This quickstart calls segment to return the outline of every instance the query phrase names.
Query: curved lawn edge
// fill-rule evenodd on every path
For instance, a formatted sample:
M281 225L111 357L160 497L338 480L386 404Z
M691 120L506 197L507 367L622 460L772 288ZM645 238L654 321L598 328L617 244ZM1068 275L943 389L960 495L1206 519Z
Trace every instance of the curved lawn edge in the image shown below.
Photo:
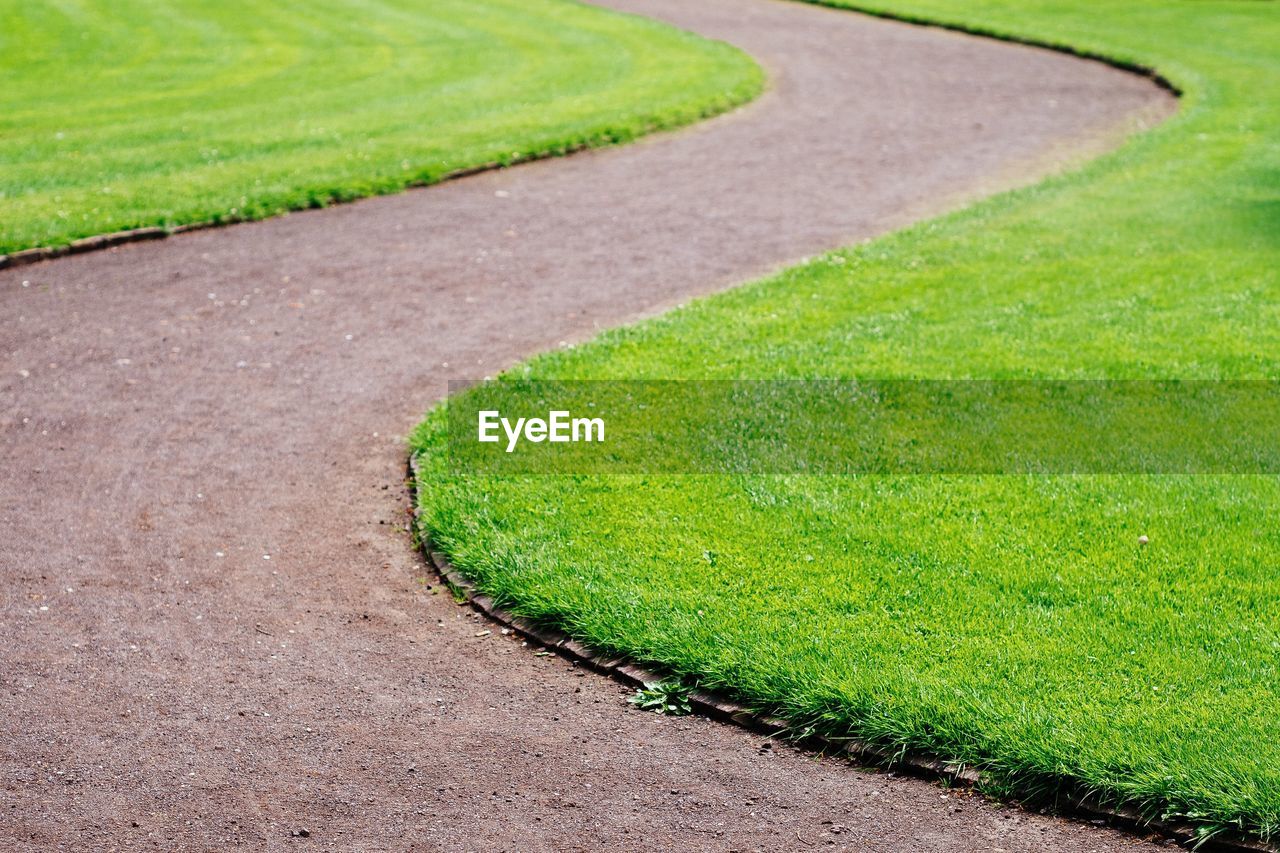
M1158 68L1139 60L1122 57L1105 51L1086 48L1066 42L1003 30L998 27L986 26L898 11L853 0L788 0L794 2L852 12L886 20L899 22L921 27L932 28L1048 50L1103 64L1150 80L1179 99L1183 97L1186 90Z
M653 134L677 130L732 111L754 101L766 90L768 83L764 70L748 54L729 44L687 32L667 24L619 10L568 0L571 5L580 5L601 16L633 20L641 27L663 30L718 59L729 78L724 88L686 86L678 99L655 110L646 103L635 102L618 114L588 119L567 135L555 136L544 131L526 132L527 141L518 144L496 138L483 151L441 163L442 169L424 168L397 178L386 179L370 172L369 180L355 179L330 183L321 175L317 183L298 182L283 198L262 197L253 200L256 206L252 213L237 212L237 200L230 195L222 209L207 217L148 216L122 220L123 229L99 232L91 231L59 241L0 250L0 270L137 242L161 239L182 233L270 219L291 213L324 208L425 187L525 163L571 155L582 151L626 144Z
M1205 87L1195 69L1163 67L1159 70L1119 53L1113 54L1029 36L1022 32L1007 32L995 27L975 26L923 15L903 14L860 4L816 0L817 4L925 26L935 27L1058 51L1098 61L1145 76L1185 99L1180 101L1177 119L1187 120L1190 105L1199 101ZM1137 815L1138 823L1170 831L1171 826L1185 827L1187 835L1172 829L1179 836L1202 841L1210 837L1224 838L1231 831L1219 824L1171 824L1162 817L1170 808L1175 816L1180 814L1172 803L1158 799L1131 797L1120 801L1126 804L1108 812L1123 817L1125 813ZM1025 773L1016 780L1015 788L1020 791L1035 791L1071 798L1089 784L1079 778ZM1266 844L1239 836L1239 840L1226 842L1238 849L1276 849ZM1139 137L1146 138L1153 134L1143 133L1132 137L1120 150L1130 147ZM1115 800L1121 796L1115 791L1098 790L1099 794ZM546 623L559 630L563 627L553 614ZM901 744L887 743L877 748L900 749ZM1117 153L1114 148L1103 157L1092 159L1091 163ZM1057 179L1055 175L1036 185ZM1246 832L1256 832L1256 827L1247 827ZM424 529L420 532L425 536L430 532Z
M516 154L502 161L494 160L460 168L429 178L410 181L386 191L329 198L324 202L302 204L259 216L245 217L228 215L215 219L196 221L170 226L147 226L85 237L62 245L40 246L0 255L0 269L22 266L67 256L97 251L127 244L162 239L184 233L261 221L308 210L316 210L424 188L483 173L513 167L521 164L571 155L579 152L627 144L653 134L677 130L730 112L755 100L765 90L762 83L752 91L744 91L741 98L718 101L695 114L681 114L668 122L649 122L632 134L624 134L608 131L567 143L551 145Z
M299 204L280 211L252 217L226 216L170 226L147 226L85 237L63 245L39 246L0 255L0 268L23 266L66 256L102 250L126 244L162 239L179 234L265 220L298 212L320 209L423 188L521 164L571 155L579 152L627 144L650 135L677 130L733 111L752 102L764 92L764 77L729 96L692 112L676 114L667 121L649 121L633 132L621 134L613 130L604 130L577 140L534 148L500 161L494 160L459 168L430 178L413 180L386 191L330 198L322 203Z
M600 650L573 636L572 629L553 620L534 620L514 614L485 593L464 573L457 568L421 524L418 498L420 469L416 452L408 459L408 477L414 522L413 538L428 566L459 600L496 623L566 659L585 666L634 690L678 675L653 662L632 659L625 654ZM828 735L794 724L770 712L745 705L714 691L699 687L688 693L689 704L695 713L760 734L777 737L822 756L843 758L857 764L895 770L952 787L982 789L985 780L980 771L966 765L946 762L928 754L906 751L891 744L881 744L853 737ZM1243 836L1217 835L1207 836L1194 824L1170 820L1123 805L1110 805L1089 790L1067 783L1054 790L1051 806L1059 814L1080 819L1102 819L1109 825L1132 831L1152 831L1200 850L1251 853L1274 851L1278 848Z

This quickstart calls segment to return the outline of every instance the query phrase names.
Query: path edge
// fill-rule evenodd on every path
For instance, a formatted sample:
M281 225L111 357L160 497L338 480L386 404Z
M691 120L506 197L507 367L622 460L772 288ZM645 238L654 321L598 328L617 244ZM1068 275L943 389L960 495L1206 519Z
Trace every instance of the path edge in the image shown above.
M394 195L521 164L576 154L583 151L631 143L658 133L677 131L735 111L757 101L770 84L766 75L756 90L742 100L712 105L691 120L669 126L653 125L626 139L586 138L565 146L527 152L502 161L491 161L457 169L433 178L408 183L391 192L331 200L326 203L289 209L262 217L238 217L233 215L170 226L146 226L84 237L63 245L34 247L0 255L0 270L28 265L67 256L102 250L131 243L162 239L179 234L277 218L288 214L349 204L383 195ZM1035 39L991 28L931 19L927 16L903 13L861 5L860 0L788 0L795 2L926 28L942 30L1051 51L1102 64L1149 80L1181 102L1185 91L1153 67L1097 51L1082 49L1065 42ZM759 60L749 57L762 70Z
M900 12L864 4L867 0L787 0L793 2L817 6L918 27L948 31L966 35L1051 51L1104 65L1149 80L1181 102L1186 93L1185 89L1154 67L1141 62L1111 55L1104 51L1079 47L1068 42L1023 35L995 27L934 18L926 14Z
M419 453L410 452L407 462L407 484L411 505L409 509L412 541L432 571L461 601L489 619L544 648L633 689L665 680L664 674L642 662L596 650L559 629L506 611L449 561L448 555L437 549L419 513ZM957 788L977 789L983 777L976 769L918 753L898 751L855 738L835 740L813 733L797 740L789 735L797 729L783 718L759 712L719 694L701 689L690 692L689 701L694 713L759 734L777 736L808 752L847 760L856 764L900 771L911 776ZM1212 853L1280 853L1280 846L1241 836L1227 835L1201 836L1194 825L1145 816L1136 808L1108 806L1092 795L1067 788L1062 791L1053 812L1067 818L1104 821L1107 825L1132 832L1151 831L1192 849Z
M492 171L497 171L522 164L568 156L585 151L631 143L659 133L678 130L734 111L755 102L762 93L762 88L743 101L729 104L722 109L711 109L689 122L677 124L670 127L656 126L644 130L629 138L618 140L606 138L581 140L566 146L528 152L500 161L491 161L454 170L433 178L409 182L389 192L357 195L350 198L332 199L326 202L286 209L260 217L229 216L170 226L147 226L85 237L63 245L34 247L0 255L0 269L19 267L68 256L103 250L127 244L162 239L188 232L217 229L280 218L290 215L341 206L422 189Z

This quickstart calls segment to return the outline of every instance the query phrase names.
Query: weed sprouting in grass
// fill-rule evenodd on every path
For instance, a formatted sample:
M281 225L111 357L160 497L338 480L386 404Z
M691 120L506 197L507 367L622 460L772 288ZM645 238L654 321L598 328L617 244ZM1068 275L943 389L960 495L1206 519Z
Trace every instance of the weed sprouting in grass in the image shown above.
M456 604L461 605L467 604L469 600L468 592L462 587L450 581L445 580L445 584L450 593L453 600Z
M692 713L690 698L692 689L677 679L647 683L627 700L639 709L666 715L687 715Z

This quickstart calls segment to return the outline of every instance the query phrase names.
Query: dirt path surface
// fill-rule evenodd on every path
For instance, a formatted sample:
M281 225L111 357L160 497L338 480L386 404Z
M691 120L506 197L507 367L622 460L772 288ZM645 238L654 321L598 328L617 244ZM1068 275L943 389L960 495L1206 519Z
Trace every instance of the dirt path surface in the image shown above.
M617 686L505 637L428 584L406 531L403 436L452 377L471 377L821 250L878 232L929 205L1045 168L1064 151L1082 151L1140 112L1168 109L1169 98L1144 80L1060 55L773 0L611 0L611 4L737 43L761 60L774 77L769 94L749 108L677 134L371 201L0 272L0 619L0 779L0 847L6 849L299 849L1120 850L1141 844L1125 834L994 806L929 784L822 761L706 719L660 719L628 709Z

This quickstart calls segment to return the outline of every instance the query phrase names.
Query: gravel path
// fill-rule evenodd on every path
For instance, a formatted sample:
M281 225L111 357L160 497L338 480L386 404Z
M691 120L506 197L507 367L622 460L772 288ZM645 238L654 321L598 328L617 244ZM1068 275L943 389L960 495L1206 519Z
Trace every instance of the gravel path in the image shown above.
M648 314L1048 169L1112 141L1136 120L1168 112L1171 99L1147 81L1066 56L776 0L610 0L606 3L740 44L771 71L771 91L752 106L677 134L340 207L0 271L0 676L0 846L6 849L279 849L292 845L310 849L1121 850L1141 843L1120 833L996 806L919 781L856 770L702 719L665 720L628 709L618 686L506 638L433 587L406 533L403 436L452 378L483 375L524 356Z

